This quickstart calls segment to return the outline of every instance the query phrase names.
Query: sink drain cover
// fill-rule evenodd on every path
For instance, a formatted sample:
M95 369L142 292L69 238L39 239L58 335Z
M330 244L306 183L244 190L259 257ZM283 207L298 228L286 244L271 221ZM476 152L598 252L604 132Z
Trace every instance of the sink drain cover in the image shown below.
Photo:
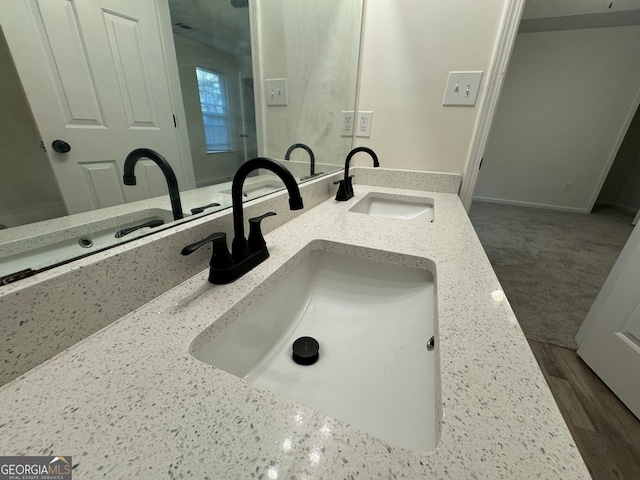
M292 349L293 350L292 357L297 364L304 365L312 365L319 359L319 343L312 337L305 336L297 339L293 342Z

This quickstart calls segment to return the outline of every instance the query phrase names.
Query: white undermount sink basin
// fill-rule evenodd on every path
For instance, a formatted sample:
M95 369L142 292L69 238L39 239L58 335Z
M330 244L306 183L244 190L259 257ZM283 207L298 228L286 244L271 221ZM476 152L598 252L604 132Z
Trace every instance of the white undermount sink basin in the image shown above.
M287 264L273 275L281 276L280 271L288 270L267 292L236 307L219 319L193 341L190 350L194 357L243 379L345 422L381 438L393 445L423 452L435 449L439 427L439 385L436 379L438 341L434 350L428 343L435 334L435 284L432 264L425 260L396 254L384 254L371 250L327 242L314 242L306 247L288 263L296 263L289 271ZM292 360L292 343L300 337L313 337L319 344L318 361L311 365L300 365Z
M428 198L415 197L400 195L395 195L377 192L372 192L367 194L350 209L351 212L397 218L407 220L411 220L431 222L434 220L434 204L432 199Z

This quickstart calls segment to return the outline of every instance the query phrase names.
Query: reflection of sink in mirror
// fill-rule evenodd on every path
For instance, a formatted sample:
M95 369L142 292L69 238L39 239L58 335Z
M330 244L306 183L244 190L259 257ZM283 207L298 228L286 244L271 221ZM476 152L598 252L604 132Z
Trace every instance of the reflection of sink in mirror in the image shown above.
M141 225L148 222L159 221L166 223L173 222L172 211L160 209L149 209L141 211L86 224L74 226L55 232L23 239L4 245L0 257L0 277L14 273L28 268L35 270L64 262L73 258L95 252L101 249L136 238L153 230L148 227L137 229L116 239L116 233L122 230Z
M387 194L376 192L368 193L348 211L358 213L390 217L408 220L415 220L420 221L433 222L434 218L434 207L433 200L429 198L425 198Z
M244 199L251 199L266 195L282 189L284 188L284 184L277 178L269 178L265 179L253 181L248 178L243 188L243 193ZM232 191L230 188L220 192L231 195Z
M299 262L265 294L246 309L239 305L198 336L191 345L191 353L200 360L267 389L382 438L394 445L418 451L429 451L436 447L439 418L436 400L439 396L436 378L436 352L426 347L435 330L435 277L426 269L399 265L371 259L371 250L362 258L315 248L304 255ZM295 363L292 358L292 344L298 337L313 337L319 344L319 357L316 363L306 366ZM332 250L345 247L332 243Z

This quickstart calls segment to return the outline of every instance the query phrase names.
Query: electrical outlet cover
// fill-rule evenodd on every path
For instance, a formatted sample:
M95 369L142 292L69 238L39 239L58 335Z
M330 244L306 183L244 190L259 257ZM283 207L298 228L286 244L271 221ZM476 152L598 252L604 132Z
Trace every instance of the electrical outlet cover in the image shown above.
M362 137L369 138L371 135L372 125L373 111L362 111L358 113L356 128L356 137Z
M341 136L348 137L352 136L353 132L353 127L354 111L341 111L341 124L340 128Z

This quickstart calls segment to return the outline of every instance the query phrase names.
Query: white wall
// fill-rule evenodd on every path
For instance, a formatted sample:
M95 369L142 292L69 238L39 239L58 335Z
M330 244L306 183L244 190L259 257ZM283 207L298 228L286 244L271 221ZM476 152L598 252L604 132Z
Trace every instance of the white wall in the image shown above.
M605 182L600 192L596 204L614 205L635 213L640 207L640 108L638 108L621 145Z
M587 212L614 153L617 140L624 132L624 124L634 107L633 103L640 86L640 26L617 27L526 33L518 35L475 192L475 196L517 203L543 205ZM570 183L568 191L563 190Z
M615 200L615 204L632 212L638 212L640 209L640 150L636 155L632 162L631 167L625 180Z
M68 214L46 155L40 147L40 138L32 118L31 113L24 95L2 32L0 32L0 115L0 129L2 141L2 150L0 154L0 224L11 227L53 218Z
M495 0L479 2L474 0L449 0L445 2L370 0L367 5L359 107L361 111L374 111L371 139L358 139L357 144L371 147L377 152L382 167L456 173L462 173L468 158L473 132L476 125L487 82L486 76L490 66L508 0ZM442 107L442 100L449 70L479 70L485 72L476 107ZM371 161L362 156L357 164L367 164Z

